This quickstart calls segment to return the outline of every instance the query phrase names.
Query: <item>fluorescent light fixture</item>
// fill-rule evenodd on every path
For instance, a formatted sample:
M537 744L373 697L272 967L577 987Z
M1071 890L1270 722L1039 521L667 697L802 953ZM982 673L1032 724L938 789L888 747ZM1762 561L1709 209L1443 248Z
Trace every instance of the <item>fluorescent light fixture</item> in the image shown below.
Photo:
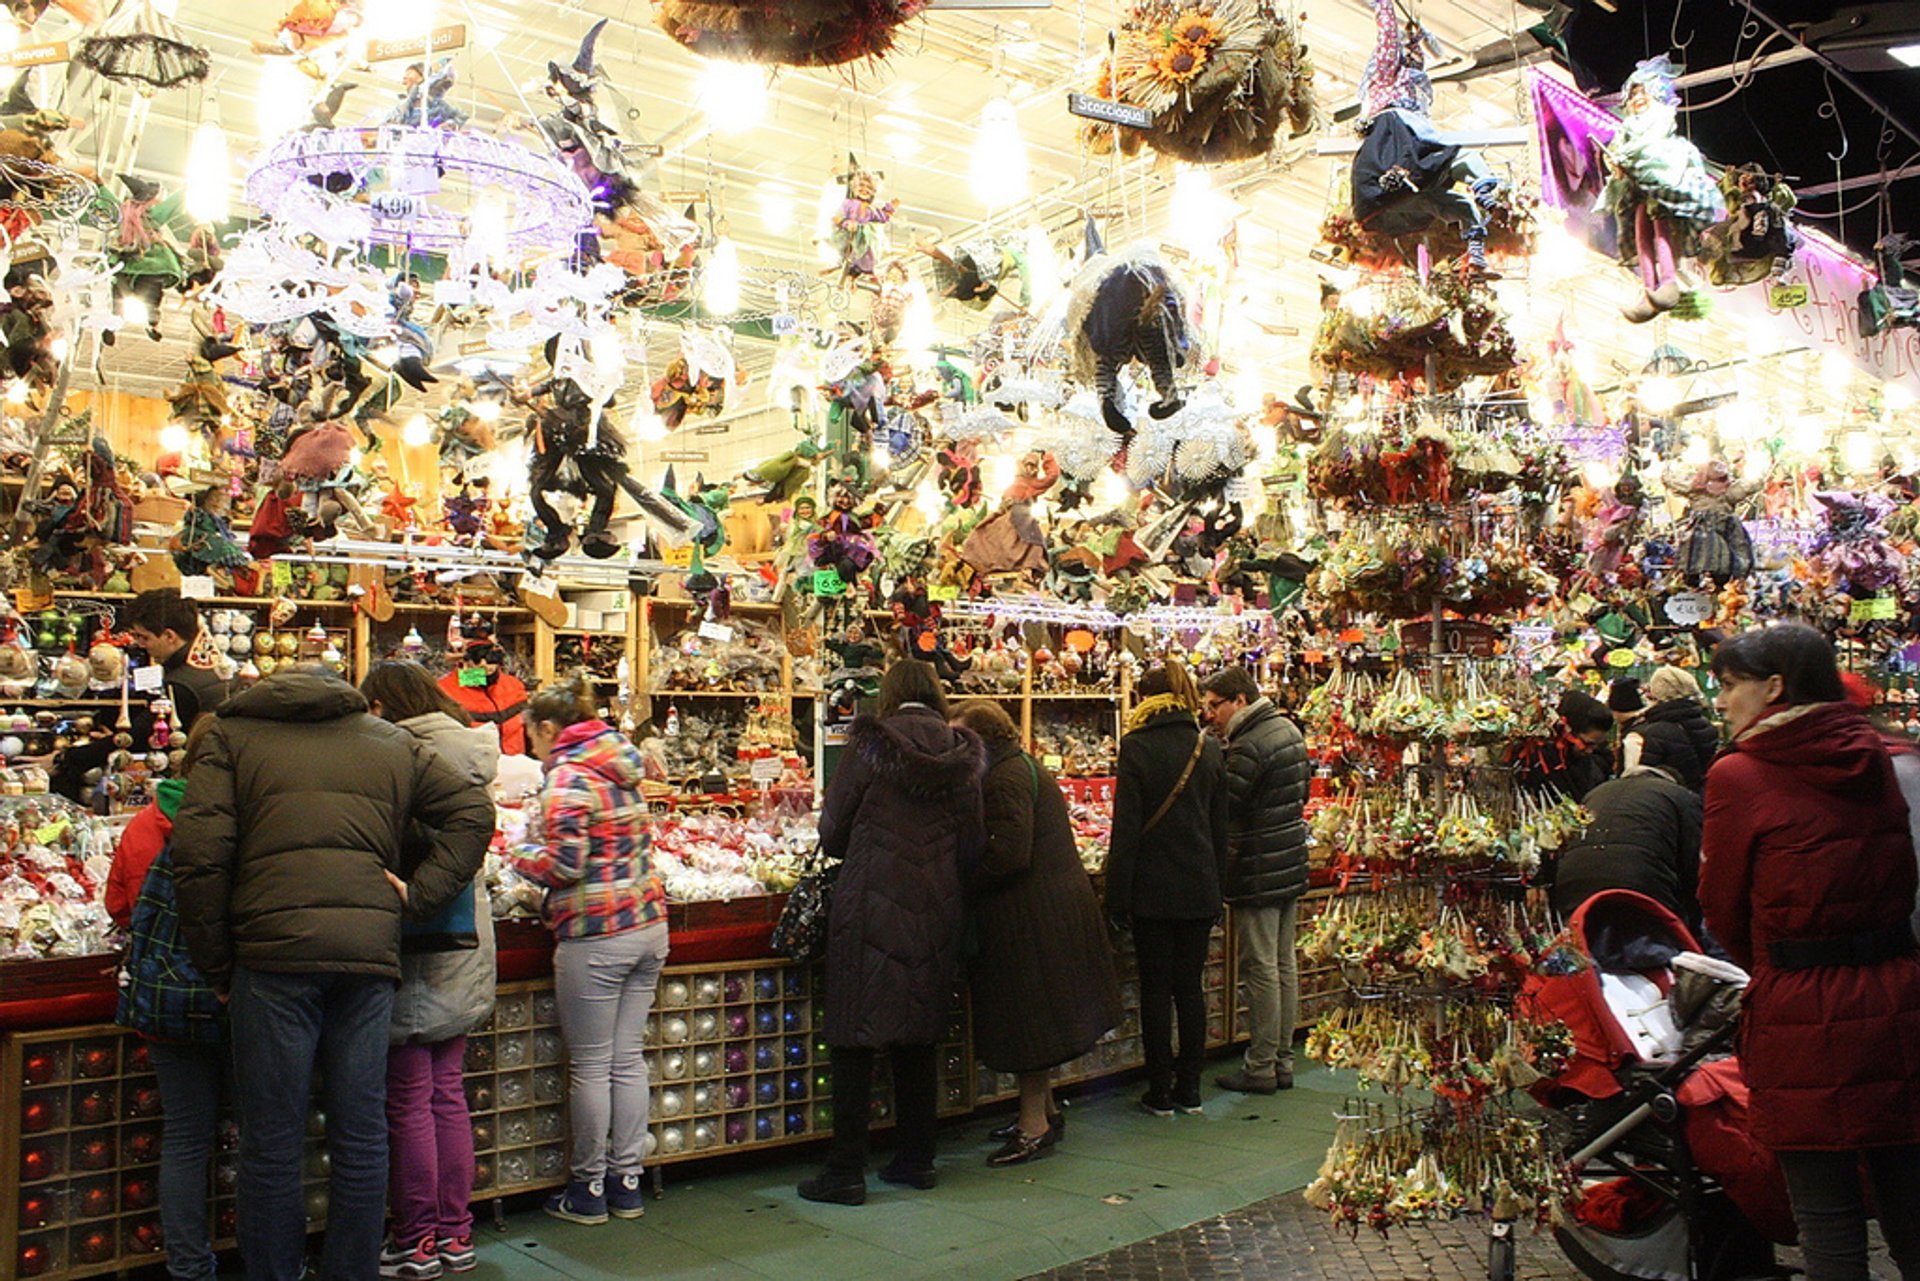
M1920 42L1892 46L1887 51L1889 56L1909 68L1920 68Z

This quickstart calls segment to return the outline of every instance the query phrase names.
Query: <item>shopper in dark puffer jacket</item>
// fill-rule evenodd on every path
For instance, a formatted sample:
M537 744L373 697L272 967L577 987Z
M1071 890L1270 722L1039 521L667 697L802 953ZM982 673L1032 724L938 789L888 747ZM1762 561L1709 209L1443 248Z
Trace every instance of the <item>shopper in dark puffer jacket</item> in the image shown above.
M823 800L819 828L822 853L842 862L832 894L828 933L824 1037L831 1049L834 1118L833 1139L823 1170L798 1185L806 1200L863 1204L875 1052L885 1050L891 1058L897 1127L895 1156L880 1176L886 1182L918 1188L933 1187L937 1086L935 1047L947 1028L960 961L964 914L963 887L981 853L983 748L973 731L948 725L948 710L935 669L924 661L900 660L882 676L877 716L856 718Z
M1157 1116L1202 1112L1199 1081L1205 1058L1206 1022L1203 977L1211 931L1223 912L1223 885L1230 855L1227 780L1219 744L1198 724L1199 694L1185 668L1176 661L1148 671L1137 689L1143 700L1130 713L1120 745L1106 883L1106 910L1117 925L1131 929L1140 976L1141 1030L1148 1085L1140 1107ZM1179 1055L1172 1048L1174 1013L1179 1025Z
M1678 667L1662 666L1650 676L1642 689L1652 702L1641 718L1622 738L1622 771L1637 763L1639 733L1646 727L1658 724L1674 725L1681 731L1688 746L1687 754L1668 763L1678 770L1681 783L1697 792L1703 788L1707 772L1720 749L1721 739L1700 698L1700 687L1693 675Z
M1815 628L1781 623L1721 642L1713 666L1722 686L1717 703L1733 739L1709 772L1699 893L1706 921L1733 959L1752 972L1740 1022L1739 1057L1751 1094L1752 1136L1779 1154L1798 1225L1808 1281L1856 1281L1867 1276L1867 1211L1860 1171L1872 1185L1883 1235L1903 1278L1920 1278L1920 960L1909 920L1917 884L1908 812L1885 748L1864 716L1846 702L1830 643Z
M1568 917L1593 894L1610 889L1629 889L1643 894L1667 907L1699 937L1702 925L1697 890L1702 814L1700 797L1680 783L1680 769L1692 761L1692 747L1680 729L1671 723L1643 724L1634 735L1641 740L1639 761L1621 776L1589 792L1584 804L1593 817L1582 836L1561 855L1554 873L1551 902L1561 917Z
M1224 897L1233 904L1240 980L1245 985L1252 1031L1243 1067L1215 1080L1223 1089L1262 1094L1292 1087L1292 1039L1298 1018L1299 984L1295 938L1299 900L1307 885L1307 831L1302 818L1310 773L1305 742L1299 730L1260 692L1251 674L1239 666L1212 673L1202 684L1203 711L1224 742L1232 851L1224 885Z
M399 964L401 913L427 918L472 884L491 838L495 817L488 794L405 730L371 715L360 693L324 667L303 665L286 669L224 704L192 772L173 828L175 879L183 932L195 964L217 990L228 991L237 1090L245 1103L238 1176L247 1193L238 1236L250 1279L295 1281L302 1269L308 1227L301 1172L313 1074L322 1071L331 1171L322 1277L373 1277L379 1272L388 1164L385 1106L386 1051ZM417 821L436 833L427 852L405 882L396 877L409 824Z

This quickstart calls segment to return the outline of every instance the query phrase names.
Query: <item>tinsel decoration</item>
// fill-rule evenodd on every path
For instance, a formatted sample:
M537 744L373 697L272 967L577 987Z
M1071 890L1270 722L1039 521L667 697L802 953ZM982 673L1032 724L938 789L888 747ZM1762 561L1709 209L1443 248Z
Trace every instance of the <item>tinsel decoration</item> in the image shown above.
M1207 383L1197 390L1175 416L1164 424L1166 434L1175 440L1174 468L1180 479L1194 484L1223 478L1243 469L1253 457L1251 437L1240 427L1244 415L1235 409L1215 383Z
M882 58L892 47L896 29L925 9L925 0L660 0L659 25L677 43L703 57L797 66L834 66L865 58Z
M1192 3L1140 0L1120 30L1112 59L1104 63L1093 95L1145 108L1153 113L1153 125L1145 130L1117 129L1091 122L1083 126L1083 137L1095 151L1111 150L1116 133L1122 150L1132 155L1143 143L1172 157L1194 163L1221 163L1269 154L1284 123L1293 137L1312 129L1317 115L1312 93L1313 65L1294 27L1268 0L1196 0Z
M1102 421L1097 399L1092 392L1080 392L1059 413L1058 428L1041 442L1041 447L1052 453L1066 478L1085 484L1097 479L1107 468L1117 451L1118 442Z
M998 436L1015 429L1019 424L991 405L985 404L964 405L948 401L942 408L939 432L942 437L954 440L981 439Z
M106 80L139 85L149 92L205 80L210 68L209 50L190 43L174 23L155 9L151 0L125 0L98 34L82 38L72 60Z

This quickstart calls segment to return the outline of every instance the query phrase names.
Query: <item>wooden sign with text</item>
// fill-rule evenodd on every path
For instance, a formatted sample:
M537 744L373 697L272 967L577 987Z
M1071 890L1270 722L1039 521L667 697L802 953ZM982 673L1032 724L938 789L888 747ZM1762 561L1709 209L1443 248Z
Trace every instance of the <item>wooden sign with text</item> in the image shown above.
M368 44L366 57L370 63L404 58L420 58L430 54L465 47L466 35L464 23L435 28L428 36L395 41L375 41Z
M11 68L23 68L65 62L71 60L68 42L58 41L28 45L22 45L0 54L0 66Z
M1152 127L1153 113L1143 107L1117 102L1079 93L1068 93L1069 114L1102 122L1140 129Z

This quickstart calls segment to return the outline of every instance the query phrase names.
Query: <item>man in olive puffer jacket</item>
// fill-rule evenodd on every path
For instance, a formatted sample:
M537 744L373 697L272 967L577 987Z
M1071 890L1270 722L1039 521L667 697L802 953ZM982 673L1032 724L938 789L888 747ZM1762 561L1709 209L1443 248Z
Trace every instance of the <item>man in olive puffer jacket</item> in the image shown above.
M227 702L207 737L175 819L172 845L182 933L196 965L229 1001L236 1081L244 1109L238 1178L248 1193L238 1235L249 1281L295 1281L303 1267L307 1218L301 1182L306 1119L316 1063L323 1076L331 1172L327 1232L318 1276L325 1281L358 1281L378 1275L388 1169L385 1088L388 1035L399 965L402 912L428 917L472 884L492 835L495 816L487 792L406 730L371 715L360 693L323 667L289 668ZM398 879L404 835L413 819L434 831L432 847L407 882Z
M1202 682L1204 711L1226 743L1231 851L1224 896L1232 903L1239 954L1239 978L1245 987L1252 1032L1243 1068L1215 1079L1224 1089L1263 1094L1292 1087L1292 1037L1298 1018L1299 986L1295 936L1299 899L1307 884L1307 832L1303 819L1310 771L1305 743L1299 730L1263 695L1246 669L1234 666L1215 673Z

